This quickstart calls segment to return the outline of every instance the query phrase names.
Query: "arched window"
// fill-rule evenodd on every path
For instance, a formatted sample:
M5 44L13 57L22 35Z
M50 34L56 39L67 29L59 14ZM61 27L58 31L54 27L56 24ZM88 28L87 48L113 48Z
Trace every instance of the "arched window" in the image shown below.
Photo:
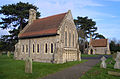
M37 44L37 51L39 54L39 44Z
M73 35L73 48L74 46L74 33Z
M47 53L47 42L45 45L45 53Z
M33 54L35 52L34 48L35 48L33 43Z
M69 46L71 46L71 33L69 33Z
M28 52L28 45L26 45L26 52Z
M65 46L67 46L67 32L65 32Z
M22 52L24 52L24 45L22 45Z
M53 44L51 42L51 53L53 53Z

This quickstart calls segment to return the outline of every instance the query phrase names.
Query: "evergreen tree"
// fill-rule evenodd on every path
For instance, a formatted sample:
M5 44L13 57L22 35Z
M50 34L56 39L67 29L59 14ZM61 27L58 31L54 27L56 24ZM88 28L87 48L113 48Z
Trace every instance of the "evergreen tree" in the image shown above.
M94 39L105 39L105 37L103 35L99 34L97 34Z
M112 54L118 52L119 51L120 53L120 44L115 41L117 40L111 40L110 43L110 50Z
M37 12L36 18L39 18L40 17L40 13L37 11L38 9L37 7L33 5L28 3L28 2L26 3L21 2L14 4L10 4L1 6L0 13L0 14L6 16L1 18L2 20L0 23L0 28L4 29L8 29L8 28L10 29L9 33L11 34L9 35L3 35L2 38L2 42L6 42L10 43L11 47L10 49L7 50L12 50L13 52L14 48L14 45L17 43L18 39L18 34L20 31L21 30L25 27L28 22L29 14L29 9L35 9Z
M90 38L90 35L94 36L98 34L94 32L98 31L97 30L97 27L95 26L96 24L96 22L91 19L90 19L87 17L79 17L78 15L77 19L74 20L76 26L78 31L78 34L79 38L82 38L84 42L82 43L84 43L83 46L83 51L82 49L83 53L85 53L85 49L86 45L84 44L87 44L87 49L88 47L87 37L88 38Z
M85 38L90 38L90 35L94 36L98 33L94 33L97 31L97 27L95 26L96 24L96 22L91 19L90 19L87 17L79 17L78 15L77 19L74 20L75 23L78 30L82 30L84 32L85 36Z

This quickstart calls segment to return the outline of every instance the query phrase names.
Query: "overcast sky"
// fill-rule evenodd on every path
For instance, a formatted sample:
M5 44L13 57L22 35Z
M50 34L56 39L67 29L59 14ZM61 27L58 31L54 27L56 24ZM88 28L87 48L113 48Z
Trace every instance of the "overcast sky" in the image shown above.
M104 35L107 38L118 38L116 39L120 40L120 0L0 0L0 6L7 4L9 4L16 3L20 1L24 2L28 2L35 5L39 8L39 10L41 13L41 17L44 17L60 13L67 12L69 10L71 10L74 18L76 18L78 16L87 16L95 21L96 21L97 25L96 25L98 28L97 32ZM7 34L7 31L3 30L0 30L0 35ZM2 17L1 15L0 17Z

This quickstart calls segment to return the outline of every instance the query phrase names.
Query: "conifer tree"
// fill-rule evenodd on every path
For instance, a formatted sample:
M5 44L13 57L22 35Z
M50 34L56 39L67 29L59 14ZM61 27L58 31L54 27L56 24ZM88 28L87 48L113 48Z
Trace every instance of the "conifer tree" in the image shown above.
M97 34L95 32L97 31L97 27L95 26L96 24L96 22L91 19L90 19L87 17L79 17L78 15L77 19L74 20L75 23L78 30L82 30L83 31L85 35L84 38L90 38L90 35L95 36Z
M83 40L83 46L80 46L84 48L80 50L84 51L82 52L85 53L85 46L86 44L84 43L87 43L87 48L88 50L88 45L87 38L90 38L90 35L94 36L98 34L99 33L94 33L97 31L97 27L95 26L96 24L96 22L91 19L90 19L87 17L79 17L78 15L77 19L74 20L76 26L78 31L78 35L80 39L81 37Z
M2 20L0 23L0 28L5 29L10 29L9 31L9 35L3 35L1 38L3 42L7 42L9 46L5 46L7 47L11 47L8 49L9 51L14 50L14 45L17 43L18 39L18 34L20 31L21 30L25 27L28 22L29 14L29 9L34 9L38 12L37 13L36 18L39 18L40 16L40 12L37 11L39 9L34 5L28 3L28 2L26 3L21 2L14 4L10 4L1 6L0 13L1 15L5 15L1 18Z

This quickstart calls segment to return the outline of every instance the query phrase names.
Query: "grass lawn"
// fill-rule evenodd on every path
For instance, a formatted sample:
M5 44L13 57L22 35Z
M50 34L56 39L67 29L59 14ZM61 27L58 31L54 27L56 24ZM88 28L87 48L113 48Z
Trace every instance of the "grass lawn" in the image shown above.
M99 55L91 55L85 54L81 54L82 57L97 57Z
M120 73L120 70L116 69L114 69L114 66L115 62L112 58L108 58L110 59L107 59L106 63L107 61L107 63L111 61L113 62L111 64L107 64L107 68L106 69L100 68L100 63L95 66L81 77L80 79L120 79L120 77L109 75L108 76L108 71L116 71Z
M24 72L25 68L24 70L24 64L25 62L21 60L15 60L11 57L7 57L6 55L2 55L1 57L0 55L0 79L37 79L47 75L51 73L54 73L65 68L81 63L85 62L86 61L88 60L76 61L70 62L62 64L57 64L45 63L33 62L33 72L32 74L28 74Z

